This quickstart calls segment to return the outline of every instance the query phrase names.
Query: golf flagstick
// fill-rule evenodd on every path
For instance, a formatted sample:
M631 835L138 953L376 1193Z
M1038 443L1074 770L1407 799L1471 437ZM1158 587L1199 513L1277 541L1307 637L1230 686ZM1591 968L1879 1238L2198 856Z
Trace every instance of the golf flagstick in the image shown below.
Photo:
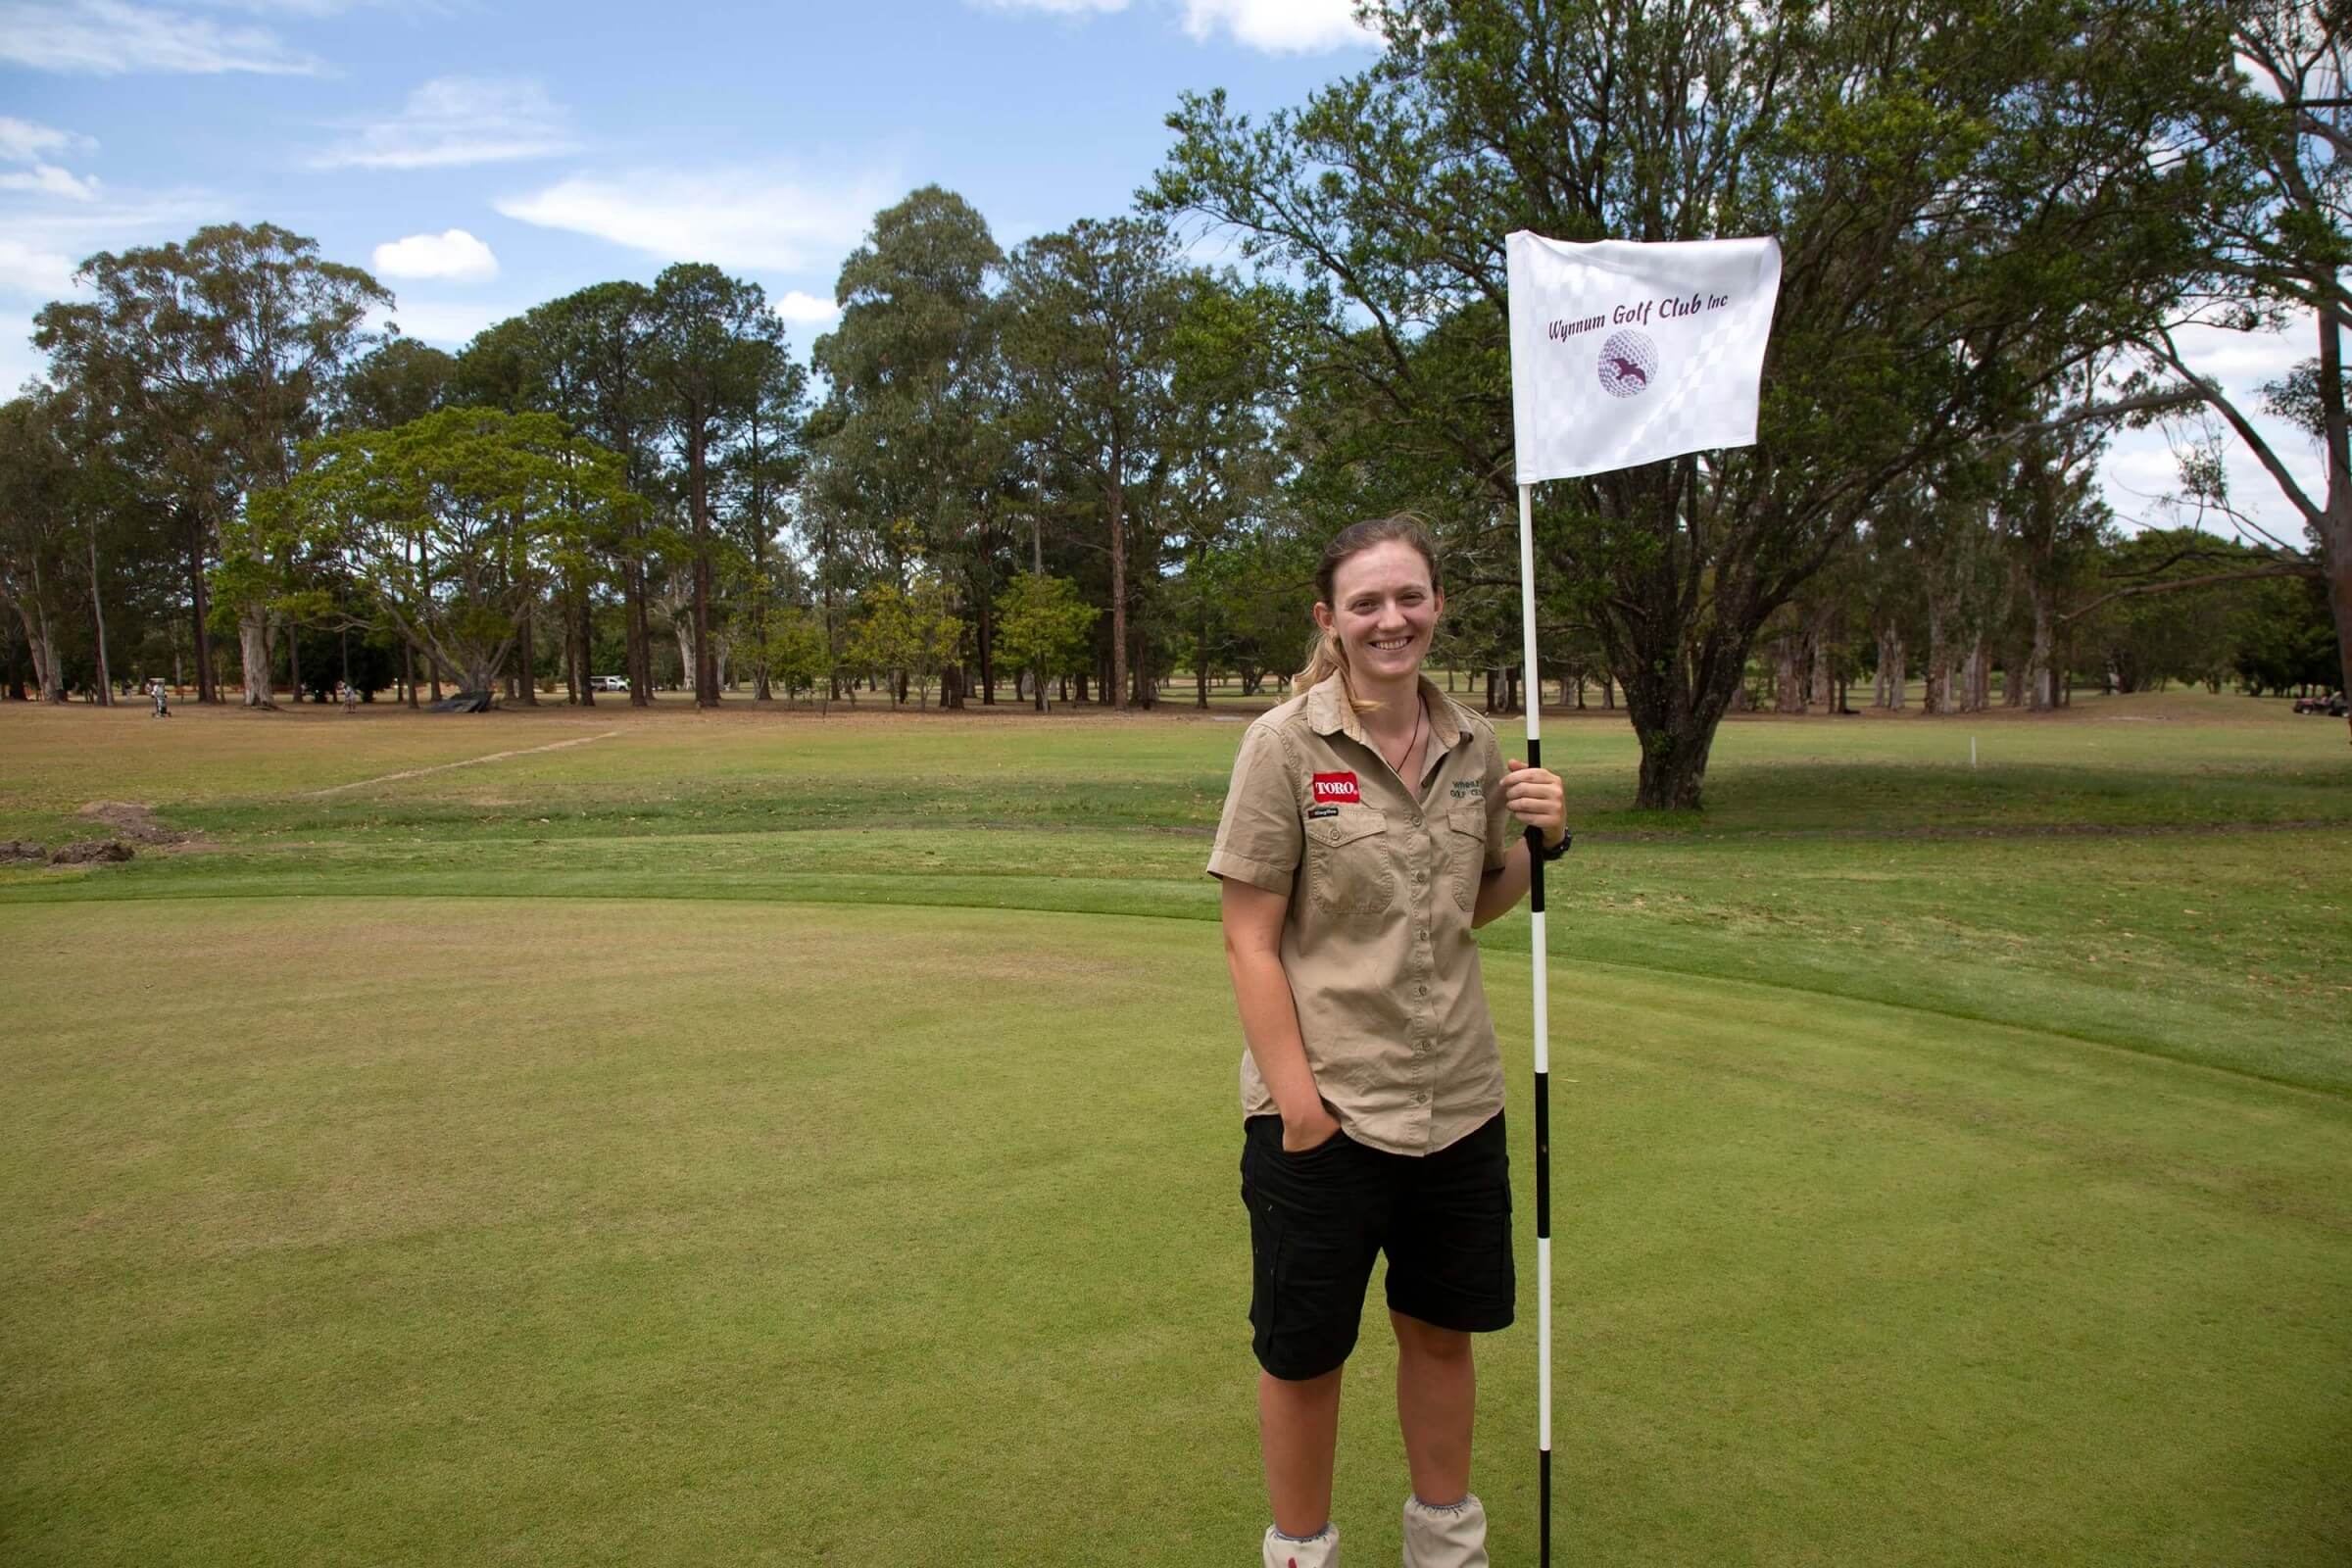
M1544 904L1544 849L1541 829L1531 826L1525 830L1529 855L1533 990L1533 1036L1535 1098L1539 1381L1540 1563L1549 1568L1551 1530L1551 1278L1549 1182L1547 967ZM1518 487L1528 767L1541 767L1541 678L1538 664L1532 526L1532 485L1523 483Z
M1522 587L1527 765L1540 768L1542 680L1537 648L1532 496L1537 481L1607 472L1705 449L1755 443L1761 370L1782 270L1774 238L1656 243L1554 241L1521 229L1506 236L1509 335ZM1526 830L1530 860L1538 1265L1540 1564L1550 1562L1552 1373L1547 969L1543 841L1540 829Z

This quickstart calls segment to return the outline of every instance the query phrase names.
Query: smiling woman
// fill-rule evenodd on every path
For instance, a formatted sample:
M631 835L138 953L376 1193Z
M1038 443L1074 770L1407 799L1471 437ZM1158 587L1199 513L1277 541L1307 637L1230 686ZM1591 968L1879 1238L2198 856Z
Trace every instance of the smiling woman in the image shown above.
M1266 1568L1328 1568L1339 1560L1331 1510L1342 1371L1353 1348L1371 1270L1383 1251L1389 1260L1386 1295L1397 1347L1397 1404L1413 1488L1403 1512L1406 1568L1485 1568L1486 1513L1469 1489L1475 1384L1470 1335L1510 1325L1515 1295L1501 1069L1472 932L1515 906L1530 886L1529 851L1509 822L1514 813L1554 845L1564 842L1563 794L1556 775L1505 763L1492 729L1420 675L1445 604L1430 541L1415 520L1399 516L1357 522L1332 540L1317 570L1319 642L1295 698L1258 719L1245 739L1207 869L1219 879L1227 959L1247 1045L1241 1071L1245 1138L1241 1168L1253 1256L1251 1306L1261 1438L1273 1520L1262 1543Z

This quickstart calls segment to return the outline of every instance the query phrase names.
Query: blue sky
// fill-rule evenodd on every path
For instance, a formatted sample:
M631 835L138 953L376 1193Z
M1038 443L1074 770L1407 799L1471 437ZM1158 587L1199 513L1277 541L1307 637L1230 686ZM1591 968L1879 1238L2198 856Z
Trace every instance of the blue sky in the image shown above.
M931 181L972 200L1004 244L1127 208L1167 148L1163 118L1186 88L1223 87L1244 110L1291 104L1373 58L1344 0L841 0L841 4L498 5L479 0L0 0L0 390L42 369L25 337L39 304L70 294L73 268L90 253L180 238L209 221L272 221L317 238L329 257L367 267L397 293L403 330L453 348L491 321L588 283L620 276L649 279L671 260L710 260L765 285L799 352L829 325L836 271L879 208ZM2105 466L2109 501L2123 516L2168 521L2152 499L2176 483L2164 434L2119 436ZM2193 361L2237 390L2251 389L2312 353L2308 327L2286 340L2190 334ZM2299 538L2278 492L2241 451L2232 451L2232 491L2253 514ZM2316 467L2303 437L2274 430L2281 455L2306 476Z
M607 277L650 278L670 260L709 260L766 285L799 348L827 326L836 272L878 210L927 181L956 189L983 212L1002 244L1127 208L1169 141L1162 121L1184 89L1223 86L1245 107L1289 104L1372 58L1343 0L866 0L831 5L489 5L412 0L268 0L165 6L122 0L0 0L0 386L13 387L41 367L24 338L33 310L69 292L72 268L92 252L183 237L205 221L269 220L318 239L327 256L370 268L400 298L396 318L410 334L453 346L501 316Z

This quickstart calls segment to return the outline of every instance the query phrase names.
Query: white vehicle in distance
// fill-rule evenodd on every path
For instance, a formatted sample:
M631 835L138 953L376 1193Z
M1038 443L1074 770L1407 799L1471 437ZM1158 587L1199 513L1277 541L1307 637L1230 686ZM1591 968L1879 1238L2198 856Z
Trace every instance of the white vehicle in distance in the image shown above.
M630 687L626 676L615 674L595 676L592 681L592 688L597 691L606 692L626 692Z

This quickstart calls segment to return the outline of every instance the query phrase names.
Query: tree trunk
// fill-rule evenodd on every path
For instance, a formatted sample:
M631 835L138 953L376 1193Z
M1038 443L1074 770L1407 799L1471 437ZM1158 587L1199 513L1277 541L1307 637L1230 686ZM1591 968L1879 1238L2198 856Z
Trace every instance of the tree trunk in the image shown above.
M520 681L519 701L526 707L538 707L534 633L535 603L527 599L521 610L516 660Z
M699 683L701 667L694 644L696 626L690 614L686 617L672 616L672 630L679 649L682 676ZM697 706L703 706L698 687Z
M1945 611L1938 598L1931 592L1929 607L1930 644L1923 710L1931 716L1949 712L1949 687L1952 656L1945 634Z
M651 705L653 691L651 664L651 636L647 590L642 563L631 561L624 568L628 673L631 690L631 705L640 709Z
M185 558L189 575L194 656L197 668L198 703L211 704L219 700L219 689L213 677L213 652L209 623L210 612L209 586L206 576L207 531L201 512L183 502L178 509L186 547Z
M92 612L94 619L98 697L101 706L113 706L113 693L99 572L96 533L93 526L89 538L89 574Z
M1793 634L1784 634L1775 639L1774 666L1777 697L1775 711L1784 714L1804 714L1808 709L1800 672L1801 647L1799 638Z
M1115 437L1111 452L1108 517L1110 558L1111 636L1112 668L1109 673L1109 696L1117 710L1124 711L1129 706L1127 660L1126 560L1123 519L1123 449Z
M1825 712L1835 713L1839 707L1832 685L1832 647L1835 613L1826 610L1815 620L1810 632L1813 655L1808 701L1821 703Z
M270 665L267 611L257 604L241 607L238 623L241 666L242 707L263 709L273 708L270 691Z

